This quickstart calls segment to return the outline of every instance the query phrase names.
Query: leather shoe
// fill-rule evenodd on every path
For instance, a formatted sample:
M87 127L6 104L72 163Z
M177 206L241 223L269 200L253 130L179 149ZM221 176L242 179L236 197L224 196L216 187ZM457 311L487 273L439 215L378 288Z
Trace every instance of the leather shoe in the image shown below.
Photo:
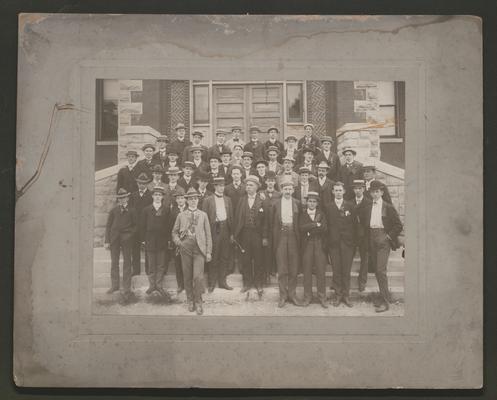
M152 287L150 287L146 290L146 294L149 295L156 289Z
M292 302L295 306L301 307L304 306L304 303L300 300L296 298L294 298L293 297Z
M375 309L375 312L379 313L384 312L389 310L389 306L388 303L384 303L380 305Z
M193 302L191 301L189 301L188 304L188 311L191 312L195 311L195 306Z
M347 307L352 308L353 306L353 304L351 303L349 298L348 297L344 297L343 296L342 301Z
M202 304L197 304L196 307L196 314L198 315L202 315L203 313L203 309Z
M320 300L320 303L322 307L323 308L327 309L328 307L328 306L325 300Z
M159 293L159 294L167 300L171 300L171 298L168 292L167 292L162 288L158 288L156 289Z
M333 302L333 306L336 307L338 307L340 305L341 301L342 300L338 297L336 297Z
M108 289L106 293L109 294L111 294L119 290L119 288L112 287Z
M286 300L282 298L280 298L278 303L278 307L281 308L283 308L285 306L286 302Z

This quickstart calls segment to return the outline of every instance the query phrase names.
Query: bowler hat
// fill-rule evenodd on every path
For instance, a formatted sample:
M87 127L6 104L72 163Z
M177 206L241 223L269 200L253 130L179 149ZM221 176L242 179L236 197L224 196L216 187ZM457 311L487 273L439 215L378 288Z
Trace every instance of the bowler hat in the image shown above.
M136 157L138 157L138 153L134 150L128 150L125 155L128 156L132 155Z
M256 161L255 166L259 165L260 164L264 164L266 166L268 165L267 161L264 159L260 159Z
M310 169L304 166L303 166L299 168L299 174L307 173L311 173Z
M177 190L178 188L174 190L171 193L173 197L185 196L185 194L184 190Z
M242 128L242 127L238 125L236 125L232 127L231 129L232 133L234 130L240 130L241 132Z
M209 182L210 178L210 175L207 173L203 171L200 171L196 173L196 176L197 180L201 180L205 182Z
M200 197L200 193L195 189L196 188L190 187L185 195L185 199L186 198Z
M317 166L317 168L323 168L330 169L330 168L329 164L325 161L324 160L320 162Z
M321 139L320 139L322 143L324 142L328 142L333 143L333 138L329 136L322 136Z
M221 159L219 155L215 154L211 154L209 157L209 161L213 159L215 159L219 161L220 163L221 161Z
M223 184L223 185L225 184L225 180L224 177L216 177L212 179L213 184L216 185Z
M220 151L221 156L225 154L227 154L231 155L233 153L227 148L223 148L221 152Z
M178 174L180 174L182 171L177 167L169 167L166 172L167 175Z
M276 178L276 173L273 171L267 171L266 174L266 182L268 179L272 179L275 180Z
M148 143L142 146L142 151L144 151L148 148L151 148L154 152L155 150L155 146L151 145L153 144Z
M259 133L261 132L258 126L252 126L249 128L249 132L252 133Z
M385 186L383 182L376 180L372 180L374 181L371 181L369 188L370 191L379 190L377 189L384 190Z
M147 174L143 172L138 175L138 177L134 180L139 183L143 183L145 184L150 182L150 180Z
M285 139L285 141L294 140L292 141L297 141L297 137L293 135L288 135Z
M196 130L192 132L192 136L197 136L204 137L204 136L203 132Z
M116 196L118 198L124 198L129 196L130 194L126 189L122 188L120 188L117 193Z
M254 158L253 153L248 151L245 151L244 153L243 151L242 158L248 157L252 159Z
M163 142L168 143L169 141L168 137L164 135L162 135L157 138L157 142Z
M352 186L353 188L358 187L365 187L365 181L361 179L356 179L358 180L353 180Z
M342 153L344 156L346 152L350 152L355 156L357 153L354 149L349 147L350 148L347 148L343 149Z
M309 152L311 152L314 156L316 151L314 147L315 146L304 145L306 146L303 146L302 150L302 154Z
M267 133L268 133L272 130L274 130L278 133L279 133L279 129L275 126L270 126L268 129Z
M243 176L243 172L244 172L241 166L237 165L235 165L231 167L231 169L230 173L231 173L235 170L239 170L242 174Z
M183 123L179 123L175 126L175 130L182 129L180 128L186 129L185 125Z
M254 175L250 175L246 177L244 181L245 183L249 182L253 182L254 183L258 186L260 185L260 182L258 177Z
M157 164L156 164L151 167L151 172L154 173L154 172L157 173L164 173L164 170L161 165Z

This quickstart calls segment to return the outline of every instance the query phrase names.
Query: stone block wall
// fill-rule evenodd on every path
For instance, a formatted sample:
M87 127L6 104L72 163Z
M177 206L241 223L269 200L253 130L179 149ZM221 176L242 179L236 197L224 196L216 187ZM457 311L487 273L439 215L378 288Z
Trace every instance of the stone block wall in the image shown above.
M94 247L98 247L103 246L104 242L106 223L109 211L116 205L116 200L117 170L117 166L98 172L95 182L94 227Z
M377 130L372 128L366 129L358 125L355 129L354 126L359 124L346 124L342 129L337 132L337 151L343 164L344 160L342 153L344 149L349 147L354 149L357 153L356 160L362 162L372 158L376 160L380 160L381 155L379 135Z

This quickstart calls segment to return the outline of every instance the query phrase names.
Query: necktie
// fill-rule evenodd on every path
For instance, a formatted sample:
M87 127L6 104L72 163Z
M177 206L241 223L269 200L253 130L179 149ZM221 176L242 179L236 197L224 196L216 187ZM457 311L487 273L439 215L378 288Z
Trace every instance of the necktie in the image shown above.
M223 196L224 195L220 195L216 193L215 192L215 196L219 198L222 198Z

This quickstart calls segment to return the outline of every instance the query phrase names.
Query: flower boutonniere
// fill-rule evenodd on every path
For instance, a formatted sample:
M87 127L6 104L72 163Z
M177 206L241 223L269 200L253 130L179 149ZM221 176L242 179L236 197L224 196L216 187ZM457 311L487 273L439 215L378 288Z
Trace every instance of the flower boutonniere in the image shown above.
M351 213L347 210L345 210L344 215L347 216L351 215Z
M264 211L263 207L260 207L259 209L259 213L263 213Z

